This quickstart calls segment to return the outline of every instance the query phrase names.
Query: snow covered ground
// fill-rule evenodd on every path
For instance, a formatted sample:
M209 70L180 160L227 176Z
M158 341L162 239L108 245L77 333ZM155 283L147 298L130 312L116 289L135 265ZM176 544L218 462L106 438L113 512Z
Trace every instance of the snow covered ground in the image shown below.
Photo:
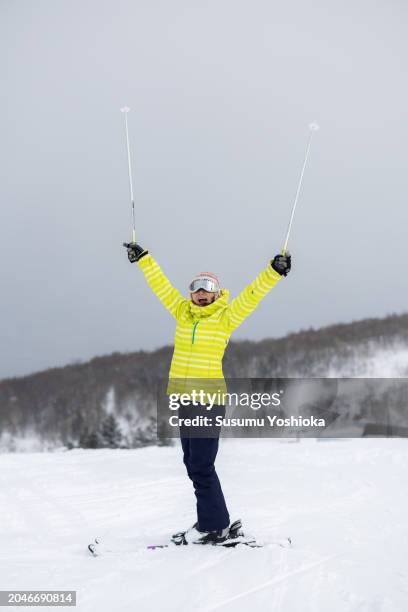
M191 525L195 520L192 488L184 473L180 448L152 448L130 451L106 450L0 455L0 589L77 589L77 609L84 612L222 610L226 612L252 609L285 612L405 612L408 608L408 496L407 492L408 442L404 440L278 441L277 440L222 440L217 465L232 519L241 517L246 530L269 542L290 534L295 546L289 550L271 544L261 549L200 547L185 547L148 551L145 544L165 542L171 533ZM124 537L123 550L93 559L85 547L97 534L110 542Z

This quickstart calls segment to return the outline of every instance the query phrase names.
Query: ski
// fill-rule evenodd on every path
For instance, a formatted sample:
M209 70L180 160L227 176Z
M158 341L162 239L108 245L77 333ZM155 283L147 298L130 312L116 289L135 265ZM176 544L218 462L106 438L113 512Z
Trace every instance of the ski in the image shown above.
M205 544L195 543L189 544L186 542L182 542L178 544L173 541L168 544L152 544L147 546L147 550L152 550L172 547L175 546L182 546L186 545L193 546L211 546L228 548L232 548L238 546L247 546L253 548L261 548L265 544L257 542L254 538L232 538L226 540L222 542L214 542Z
M228 535L225 540L219 541L197 542L189 543L185 537L186 531L174 534L169 542L165 543L149 544L144 547L147 550L157 550L189 545L202 546L213 546L227 548L234 548L240 546L246 546L252 548L262 548L266 546L277 546L283 548L292 548L292 539L288 537L277 540L266 542L261 542L252 536L245 536L242 530L242 522L238 520L231 524ZM96 538L92 543L88 544L88 551L95 557L102 555L106 552L110 553L115 552L133 552L139 549L140 545L127 540L118 541L111 546L99 538Z
M228 548L232 548L240 545L244 545L253 548L260 548L264 547L264 544L259 543L254 540L248 541L239 541L219 543L210 544L212 546ZM166 548L173 547L175 544L153 544L146 547L147 550L153 550ZM189 546L193 546L193 544Z
M225 540L218 541L192 542L194 544L220 546L226 548L230 548L242 545L254 548L261 548L265 545L252 536L245 536L242 529L242 523L240 519L238 519L231 524L228 535ZM172 543L178 546L183 545L188 545L189 543L186 537L186 532L180 532L173 535L171 539ZM292 543L291 538L286 538L277 542L272 542L272 544L284 547L291 547Z
M88 544L87 549L88 547L88 551L95 557L98 556L97 547L97 540L94 541L96 542Z
M223 542L208 544L205 546L212 545L210 546L229 548L234 548L238 546L246 546L252 548L261 548L265 546L265 544L258 542L254 539L244 539L237 538L229 540L229 538ZM88 544L87 548L90 554L95 557L101 556L105 553L117 552L109 548L105 548L97 539L93 543ZM146 550L154 550L172 548L180 545L171 542L170 543L152 544L146 545ZM199 546L201 544L190 544L189 546Z

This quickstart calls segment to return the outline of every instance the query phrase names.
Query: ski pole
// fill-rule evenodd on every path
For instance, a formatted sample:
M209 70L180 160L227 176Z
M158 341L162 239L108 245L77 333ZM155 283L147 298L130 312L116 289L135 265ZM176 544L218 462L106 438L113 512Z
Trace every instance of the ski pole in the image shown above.
M294 216L299 196L304 174L308 158L313 135L319 128L319 126L316 122L312 122L309 126L309 136L304 161L298 184L294 202L292 209L287 231L286 237L282 251L282 255L285 255L287 251L288 243Z
M130 195L132 210L132 236L131 243L136 243L135 222L135 207L134 202L133 187L131 161L131 155L129 139L128 126L127 115L130 110L130 107L124 107L119 110L124 114L125 122L125 127L127 148L128 166L129 181L130 191Z

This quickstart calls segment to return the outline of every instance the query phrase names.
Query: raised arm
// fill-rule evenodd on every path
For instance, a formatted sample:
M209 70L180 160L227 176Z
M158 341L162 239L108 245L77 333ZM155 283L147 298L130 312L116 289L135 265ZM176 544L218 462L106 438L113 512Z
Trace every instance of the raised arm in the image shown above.
M128 257L131 263L137 262L144 275L149 286L172 316L177 319L180 307L186 301L176 288L173 287L154 258L148 252L137 245L125 245L128 249Z
M243 322L255 309L260 302L279 281L282 277L287 275L291 266L291 260L290 255L286 256L281 256L277 255L270 263L267 268L260 273L249 286L246 287L237 297L233 299L228 308L228 323L230 331L232 331L239 327Z

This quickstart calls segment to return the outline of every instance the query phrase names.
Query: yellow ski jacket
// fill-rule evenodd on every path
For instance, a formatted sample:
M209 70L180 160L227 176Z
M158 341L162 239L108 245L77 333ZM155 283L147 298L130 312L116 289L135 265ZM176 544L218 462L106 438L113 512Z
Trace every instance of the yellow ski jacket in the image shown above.
M222 359L231 335L254 310L261 301L282 277L269 265L235 298L229 303L229 291L223 288L219 298L207 306L201 307L194 304L190 298L186 299L171 284L153 257L148 253L140 259L138 263L150 287L177 322L175 336L174 349L169 376L170 380L168 392L180 391L180 387L172 386L172 381L183 379L223 379Z

